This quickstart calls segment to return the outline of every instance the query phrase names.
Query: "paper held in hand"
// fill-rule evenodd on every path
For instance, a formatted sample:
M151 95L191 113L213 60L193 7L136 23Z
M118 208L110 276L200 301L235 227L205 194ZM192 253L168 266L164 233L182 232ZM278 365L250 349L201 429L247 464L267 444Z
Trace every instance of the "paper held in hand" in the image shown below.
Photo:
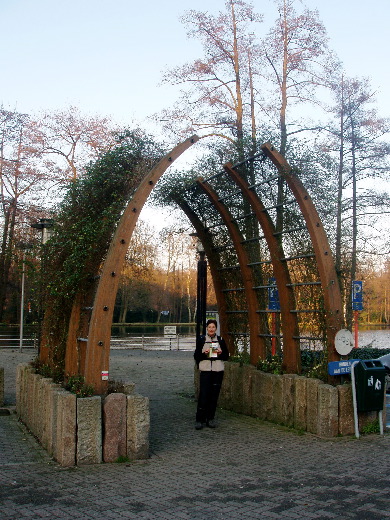
M217 351L219 347L220 346L210 346L209 355L210 358L216 358L218 355Z

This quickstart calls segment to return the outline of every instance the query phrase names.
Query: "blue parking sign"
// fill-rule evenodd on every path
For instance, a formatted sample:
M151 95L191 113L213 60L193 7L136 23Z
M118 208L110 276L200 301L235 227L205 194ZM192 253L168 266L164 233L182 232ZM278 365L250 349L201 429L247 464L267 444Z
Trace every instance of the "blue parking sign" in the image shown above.
M352 309L355 310L359 311L363 310L363 285L362 281L352 281Z
M269 310L278 311L280 310L280 304L278 290L276 284L276 279L274 278L270 278L269 281L268 293L269 305Z

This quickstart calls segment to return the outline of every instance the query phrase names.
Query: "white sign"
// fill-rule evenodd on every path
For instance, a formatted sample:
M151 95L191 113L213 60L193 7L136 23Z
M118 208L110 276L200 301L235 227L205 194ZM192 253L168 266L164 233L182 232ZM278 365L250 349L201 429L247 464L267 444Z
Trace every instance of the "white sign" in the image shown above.
M337 352L341 355L345 355L349 354L352 350L353 346L353 338L352 334L349 330L345 329L341 329L336 333L335 340L335 347Z
M176 326L164 326L164 336L168 338L175 338L176 336Z
M101 372L102 380L108 380L108 371L103 371Z

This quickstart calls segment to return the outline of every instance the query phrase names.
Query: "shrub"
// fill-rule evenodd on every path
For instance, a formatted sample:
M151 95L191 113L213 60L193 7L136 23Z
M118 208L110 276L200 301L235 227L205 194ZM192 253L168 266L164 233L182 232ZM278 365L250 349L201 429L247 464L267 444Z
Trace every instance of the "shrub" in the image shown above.
M62 368L42 363L39 359L40 358L36 358L29 363L34 369L36 373L41 375L46 378L51 378L54 383L58 383L63 384L63 372Z
M283 374L282 367L282 357L278 355L273 355L275 356L267 356L266 360L259 359L257 365L257 369L262 371L264 372L276 374Z
M92 386L85 383L85 378L79 374L74 376L69 376L65 385L64 386L65 389L73 393L78 397L88 397L94 395L94 390Z

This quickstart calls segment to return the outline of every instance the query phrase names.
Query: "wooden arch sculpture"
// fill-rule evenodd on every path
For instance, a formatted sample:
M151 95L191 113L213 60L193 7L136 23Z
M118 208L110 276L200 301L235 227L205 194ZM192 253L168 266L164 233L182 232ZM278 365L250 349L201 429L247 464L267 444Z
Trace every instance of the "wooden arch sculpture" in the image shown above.
M85 304L85 296L79 294L74 303L69 327L65 361L65 373L71 375L80 373L84 375L87 384L91 384L98 395L106 392L108 381L110 344L112 320L115 301L120 278L119 274L123 266L131 237L141 211L147 199L157 182L170 165L185 151L200 139L195 135L179 144L168 154L144 177L121 217L115 232L103 266L93 303L89 320L83 322L82 315Z
M83 374L86 382L94 387L96 393L101 394L107 390L108 380L111 331L114 306L121 272L132 234L142 208L158 180L172 163L200 138L193 136L177 146L158 163L143 179L121 217L106 257L95 293L90 295L78 294L74 302L69 326L65 362L65 374L70 375ZM287 183L299 206L309 232L314 251L324 298L329 360L338 359L334 346L335 333L343 326L341 294L327 237L313 202L299 179L292 174L292 170L288 163L268 142L261 147L265 156L271 160ZM290 281L290 275L272 223L262 202L230 164L225 164L225 171L236 185L251 208L264 233L280 297L282 321L285 371L298 374L300 370L300 350L298 324L293 310L295 303ZM229 235L238 259L248 311L251 363L255 364L259 357L264 358L266 351L256 306L255 288L242 236L228 208L218 197L211 185L199 177L197 184L218 213ZM177 203L193 225L204 247L208 259L219 309L221 330L226 331L229 311L219 272L222 267L220 257L214 249L210 233L201 218L184 199ZM231 338L225 336L232 353L233 345ZM88 299L93 299L93 307L87 307Z
M262 147L263 154L272 161L290 189L299 207L311 240L323 295L328 361L340 359L334 347L335 334L343 327L343 320L341 293L327 236L317 211L307 191L299 179L292 173L292 169L285 159L278 153L270 143L265 143ZM261 200L231 164L226 164L224 169L241 191L243 197L249 204L264 234L279 295L283 342L283 369L290 373L300 373L300 335L293 286L287 262L273 223ZM265 346L261 327L255 308L256 303L255 288L244 245L245 242L230 213L212 186L200 176L197 183L219 215L234 247L242 279L242 289L245 293L249 326L250 348L250 361L255 365L258 359L266 357ZM206 224L193 215L194 211L186 204L181 203L180 206L193 223L206 251L218 301L221 325L228 324L228 315L230 311L224 297L224 288L217 272L222 268ZM224 327L225 335L229 327ZM231 351L235 350L231 344Z
M292 169L284 157L269 143L265 143L261 148L265 155L273 162L293 193L305 220L314 250L324 297L324 302L326 317L327 340L328 354L328 361L333 361L339 358L334 346L336 333L342 328L344 320L343 318L341 293L333 258L327 236L315 206L310 196L300 180L296 176L292 174Z

